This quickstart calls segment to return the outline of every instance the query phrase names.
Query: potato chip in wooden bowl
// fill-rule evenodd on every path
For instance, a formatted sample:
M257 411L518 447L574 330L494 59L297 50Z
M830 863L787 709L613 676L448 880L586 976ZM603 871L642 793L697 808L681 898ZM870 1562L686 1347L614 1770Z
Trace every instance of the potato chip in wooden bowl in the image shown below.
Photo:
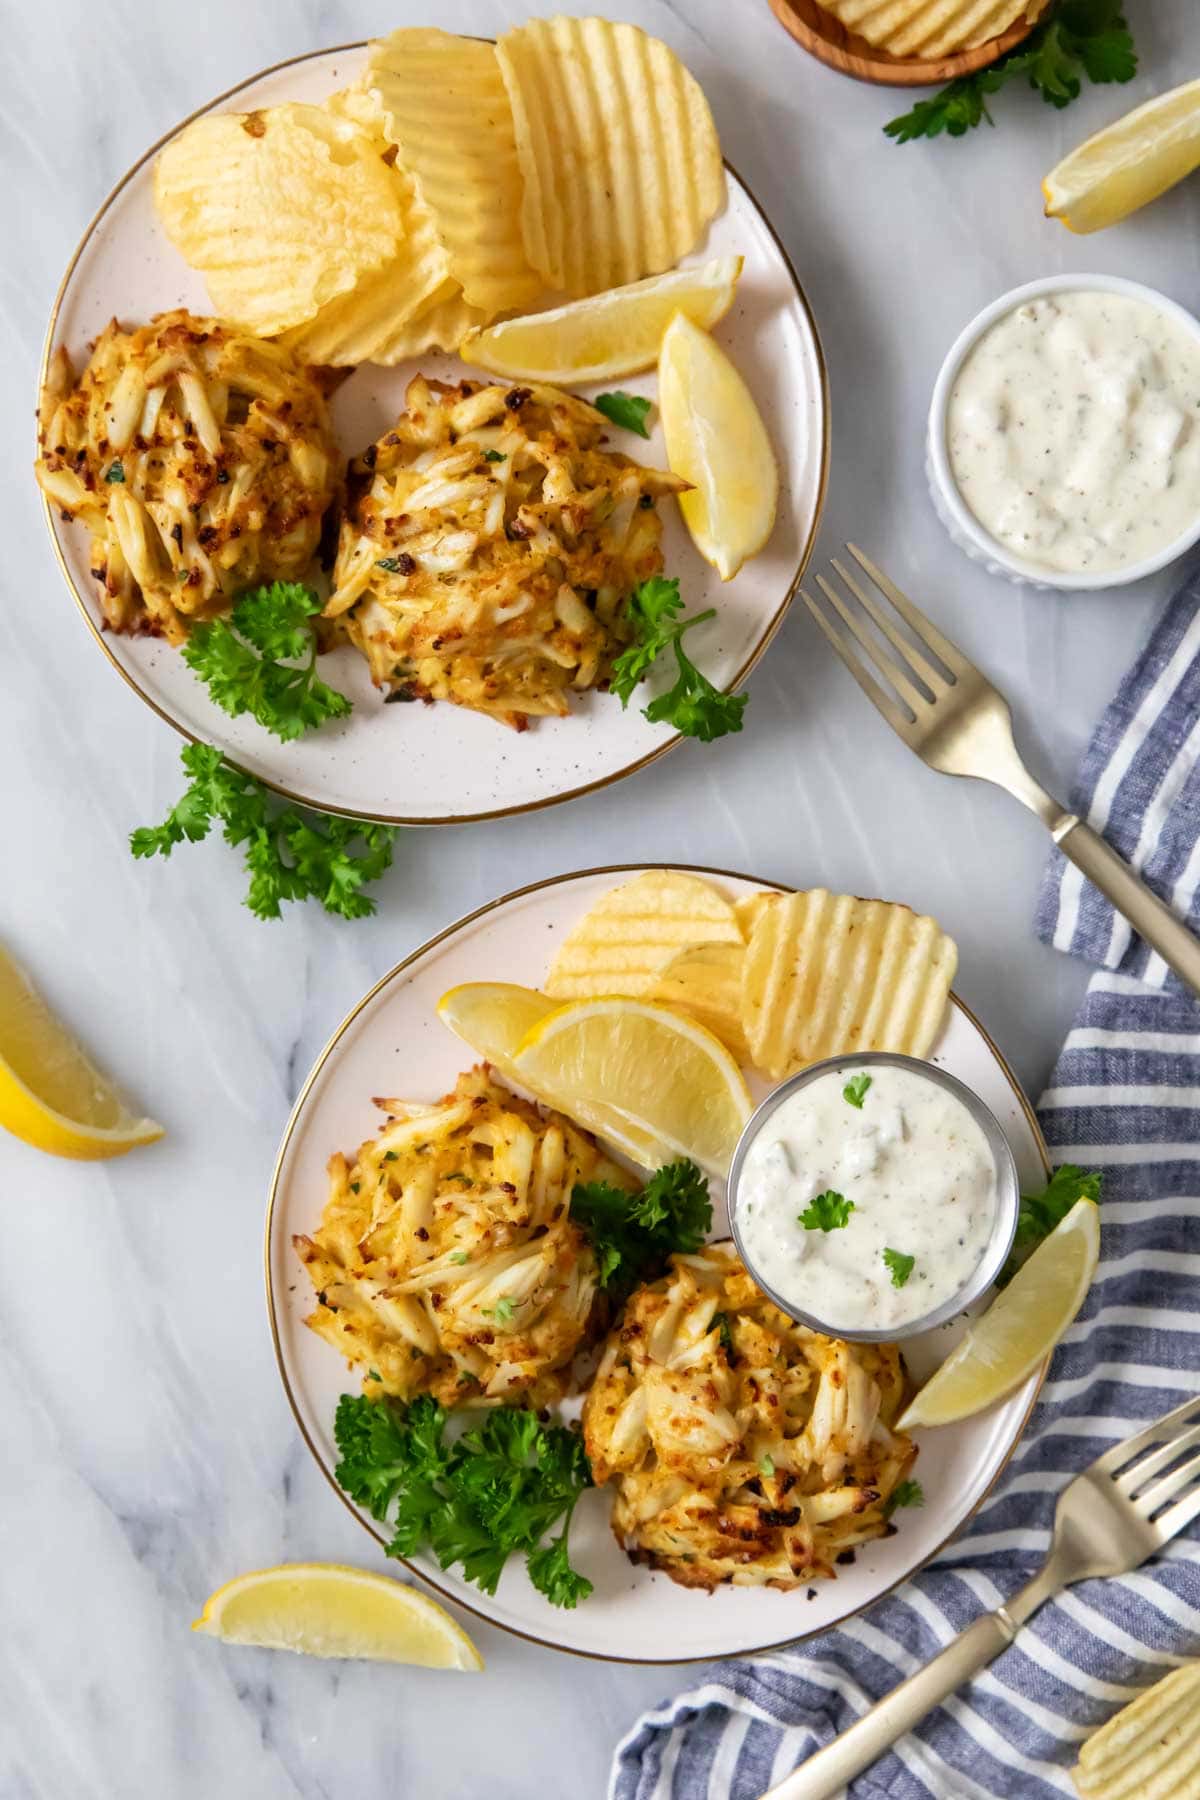
M908 86L938 85L978 71L1015 47L1026 37L1046 8L1049 0L826 0L771 0L772 9L793 38L826 65L855 78L883 85Z

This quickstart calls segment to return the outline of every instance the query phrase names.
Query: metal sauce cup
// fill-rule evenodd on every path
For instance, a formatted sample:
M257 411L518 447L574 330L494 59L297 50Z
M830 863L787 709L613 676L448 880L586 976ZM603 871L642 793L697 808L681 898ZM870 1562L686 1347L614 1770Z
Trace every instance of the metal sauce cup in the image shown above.
M732 1159L727 1189L730 1227L740 1258L759 1287L783 1312L803 1324L826 1335L852 1341L880 1342L913 1337L950 1321L993 1285L1010 1252L1016 1229L1020 1200L1019 1182L1013 1154L999 1122L981 1099L966 1085L931 1062L888 1052L862 1052L815 1063L782 1083L756 1109L741 1134ZM852 1329L803 1309L773 1288L763 1277L746 1250L741 1228L740 1205L742 1178L748 1152L769 1119L785 1100L831 1070L850 1074L882 1067L905 1068L945 1090L960 1102L982 1130L993 1157L996 1174L996 1203L992 1231L986 1249L968 1280L934 1310L897 1327Z

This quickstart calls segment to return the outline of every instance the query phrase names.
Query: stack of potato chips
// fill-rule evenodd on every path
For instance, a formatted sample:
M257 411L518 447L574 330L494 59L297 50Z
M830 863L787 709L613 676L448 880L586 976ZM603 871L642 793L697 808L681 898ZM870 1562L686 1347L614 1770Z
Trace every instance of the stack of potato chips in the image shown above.
M696 245L726 196L720 147L704 92L666 45L629 24L555 17L514 28L495 45L432 28L403 29L371 45L362 81L321 105L287 104L250 114L207 115L186 128L162 152L155 173L155 199L166 232L188 262L203 274L217 313L262 335L283 335L304 359L318 364L396 363L430 348L457 349L467 331L554 294L589 295L671 268Z

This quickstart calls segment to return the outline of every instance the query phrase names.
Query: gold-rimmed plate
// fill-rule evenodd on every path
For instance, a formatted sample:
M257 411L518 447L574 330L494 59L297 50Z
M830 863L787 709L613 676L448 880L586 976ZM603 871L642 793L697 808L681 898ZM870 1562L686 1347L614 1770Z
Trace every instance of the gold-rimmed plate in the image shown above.
M351 1505L334 1481L333 1418L338 1396L358 1387L339 1357L303 1323L312 1306L312 1287L292 1248L292 1237L316 1226L327 1194L325 1164L333 1150L350 1150L379 1126L373 1093L432 1100L451 1088L471 1053L435 1016L439 995L461 982L499 979L538 986L560 939L601 894L638 868L618 867L565 876L511 893L446 928L382 979L339 1026L306 1081L284 1134L269 1199L265 1247L268 1308L281 1379L304 1439L339 1497ZM707 1597L628 1561L609 1532L609 1498L603 1489L585 1495L571 1529L571 1559L595 1584L595 1593L572 1612L553 1608L532 1587L521 1568L510 1562L493 1599L425 1557L409 1565L444 1597L526 1638L583 1655L638 1662L687 1661L761 1651L832 1627L889 1591L942 1549L976 1510L1008 1461L1038 1394L1040 1373L998 1406L957 1425L918 1434L925 1507L902 1513L896 1535L865 1546L835 1580L792 1592L725 1588ZM982 1097L1007 1132L1024 1186L1044 1184L1048 1164L1034 1115L1012 1072L977 1020L955 999L932 1056ZM920 1375L928 1374L955 1340L948 1329L908 1346L909 1361ZM699 870L730 897L774 884L720 870ZM369 1515L350 1507L380 1546L385 1540ZM726 1235L722 1197L713 1235Z
M249 719L231 720L215 706L175 651L157 639L121 637L103 630L89 565L87 533L47 507L46 514L59 564L100 649L129 686L184 737L217 743L234 763L290 798L323 810L399 824L455 823L531 810L602 787L648 764L679 741L673 733L642 719L641 702L624 712L611 695L581 696L570 719L541 721L522 735L456 706L384 706L358 654L346 647L325 660L324 674L355 702L351 717L283 746ZM743 371L763 411L782 470L780 515L768 546L731 583L723 585L695 551L674 506L664 507L666 570L679 576L688 611L715 606L718 615L688 638L691 652L720 687L735 689L760 656L784 616L811 552L824 496L828 457L828 404L824 364L816 327L795 270L770 223L743 180L730 168L727 206L690 262L738 252L746 259L737 299L717 334ZM165 139L151 148L118 184L91 224L72 259L52 311L43 366L60 343L77 359L111 316L132 323L174 306L209 311L203 283L181 260L159 228L151 196L154 158ZM452 358L432 354L389 371L364 365L341 386L334 399L334 425L347 455L361 449L395 421L407 382L418 366L445 380L472 373ZM251 78L199 111L244 110L291 100L320 101L360 74L366 46L354 45L297 58ZM620 448L648 463L666 465L658 427L647 444L620 433ZM654 397L655 376L623 378L622 388Z

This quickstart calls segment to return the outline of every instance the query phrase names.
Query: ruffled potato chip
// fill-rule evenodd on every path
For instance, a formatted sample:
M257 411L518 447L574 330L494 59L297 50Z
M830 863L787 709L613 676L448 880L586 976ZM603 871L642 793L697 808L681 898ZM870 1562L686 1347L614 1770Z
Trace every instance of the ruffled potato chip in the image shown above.
M598 292L673 267L698 241L725 199L724 168L711 112L699 84L665 44L631 25L594 18L534 20L503 35L496 48L510 102L524 191L521 219L526 258L550 286L578 294Z
M764 910L779 899L779 893L768 890L762 890L737 897L733 903L734 913L748 943L760 915Z
M778 1080L821 1059L876 1049L926 1058L939 1034L957 961L957 947L930 916L920 917L903 905L858 899L818 889L784 896L761 912L747 946L743 968L742 1021L754 1065Z
M1043 10L1047 0L823 0L824 6L848 28L866 39L871 45L895 56L939 57L981 45L1004 32L1023 15L1032 20Z
M429 211L466 304L488 315L529 305L542 292L542 281L525 260L521 229L522 186L509 101L493 45L433 28L400 29L372 44L366 82L381 104L390 137Z
M1117 1713L1084 1743L1071 1777L1083 1800L1185 1800L1200 1793L1200 1661L1173 1670Z
M389 366L420 355L429 350L456 351L467 333L485 323L488 315L466 303L461 290L453 280L447 280L431 297L424 307L409 320L399 324L377 348L371 360Z
M382 151L389 149L386 127L386 119L377 95L370 91L361 80L330 95L321 103L322 109L334 117L354 124L375 140Z
M215 310L228 319L268 337L312 319L319 309L354 287L362 275L396 256L406 230L401 188L370 137L358 125L311 105L289 104L254 113L212 115L195 120L164 148L153 177L155 200L165 231L188 262L204 275Z
M559 947L543 989L547 994L563 999L615 996L651 996L663 967L687 946L722 942L741 947L743 937L729 902L702 878L678 871L650 870L609 891L578 923Z
M417 352L404 349L395 355L394 345L417 341L416 323L446 292L453 292L452 284L438 274L438 263L423 256L410 239L403 243L396 258L364 276L351 291L322 307L315 318L285 334L282 340L307 363L328 366L355 366L368 362L387 364Z
M362 275L352 289L323 306L315 317L287 334L285 340L296 353L311 364L338 366L394 362L410 352L395 353L394 345L410 341L414 321L456 291L448 276L449 259L440 242L429 209L421 201L412 178L398 167L388 170L401 203L405 231L395 253L383 265ZM368 96L361 96L369 109L375 105ZM371 115L363 110L364 124ZM379 140L380 151L387 147Z
M692 945L673 958L660 973L649 998L685 1011L717 1037L742 1064L750 1061L741 1016L741 993L745 946L730 941Z

